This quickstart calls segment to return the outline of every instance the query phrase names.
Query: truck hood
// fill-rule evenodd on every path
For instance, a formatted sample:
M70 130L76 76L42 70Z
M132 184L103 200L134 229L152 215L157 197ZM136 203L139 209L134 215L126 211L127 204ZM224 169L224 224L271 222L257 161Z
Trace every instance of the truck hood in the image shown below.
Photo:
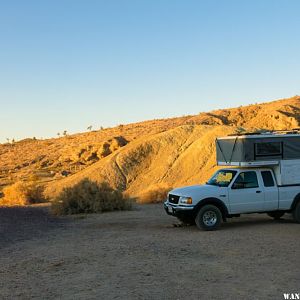
M223 188L217 186L209 185L193 185L195 186L190 186L178 188L171 191L169 193L173 195L188 197L191 197L196 200L197 199L208 197L214 197L219 196L222 191L224 192Z

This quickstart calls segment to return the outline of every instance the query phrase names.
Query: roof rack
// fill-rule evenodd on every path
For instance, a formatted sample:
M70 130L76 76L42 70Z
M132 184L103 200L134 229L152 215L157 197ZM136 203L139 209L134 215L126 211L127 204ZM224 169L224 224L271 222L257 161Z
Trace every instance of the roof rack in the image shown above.
M227 136L237 136L258 135L262 135L266 134L268 135L285 134L300 134L300 127L298 128L294 128L290 130L265 130L249 132L243 132L230 134Z

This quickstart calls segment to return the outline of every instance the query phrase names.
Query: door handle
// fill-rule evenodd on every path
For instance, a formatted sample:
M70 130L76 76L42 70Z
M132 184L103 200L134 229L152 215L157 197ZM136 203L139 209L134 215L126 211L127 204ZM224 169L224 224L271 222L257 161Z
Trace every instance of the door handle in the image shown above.
M261 193L261 191L256 191L256 193Z

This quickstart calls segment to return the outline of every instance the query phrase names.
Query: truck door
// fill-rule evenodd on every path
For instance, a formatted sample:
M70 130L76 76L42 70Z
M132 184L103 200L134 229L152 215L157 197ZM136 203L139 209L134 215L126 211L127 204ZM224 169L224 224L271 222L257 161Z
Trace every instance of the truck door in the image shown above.
M279 201L278 188L275 183L274 178L272 172L267 170L268 171L261 171L262 180L264 185L264 210L267 211L277 210L278 208Z
M239 174L229 189L230 212L234 214L235 213L258 212L264 210L264 195L262 190L259 185L256 171L244 171Z

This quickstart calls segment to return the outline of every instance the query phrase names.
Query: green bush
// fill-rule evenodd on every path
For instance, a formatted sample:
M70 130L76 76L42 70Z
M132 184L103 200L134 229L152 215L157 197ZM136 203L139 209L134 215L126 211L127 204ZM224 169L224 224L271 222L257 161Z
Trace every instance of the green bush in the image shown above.
M61 215L88 213L98 213L117 210L130 210L132 206L132 200L119 191L112 188L105 182L101 183L93 182L86 178L81 181L72 187L64 188L63 190L54 200L51 207L54 214Z

